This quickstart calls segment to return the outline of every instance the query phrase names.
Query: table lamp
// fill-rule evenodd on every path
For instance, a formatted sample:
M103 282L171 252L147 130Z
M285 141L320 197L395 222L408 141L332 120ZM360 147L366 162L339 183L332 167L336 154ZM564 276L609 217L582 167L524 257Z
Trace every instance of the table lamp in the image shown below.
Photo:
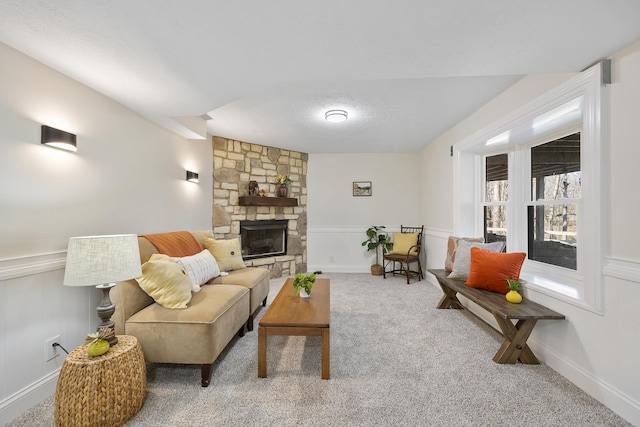
M67 253L65 274L63 284L69 286L93 286L102 291L102 299L96 310L101 321L96 329L107 328L114 330L114 322L110 319L116 309L109 297L109 290L115 286L115 282L126 280L141 276L141 268L137 234L125 234L123 235L88 236L70 238ZM110 346L116 345L118 341L115 335L109 342Z

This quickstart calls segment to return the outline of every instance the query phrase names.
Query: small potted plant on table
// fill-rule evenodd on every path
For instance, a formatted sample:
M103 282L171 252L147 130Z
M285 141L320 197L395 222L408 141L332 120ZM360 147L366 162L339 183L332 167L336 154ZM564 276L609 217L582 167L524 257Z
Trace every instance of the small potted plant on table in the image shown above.
M301 295L299 296L303 298L307 298L311 296L311 292L314 281L315 283L316 275L314 274L307 275L300 273L295 275L293 282L293 287L294 285L296 295Z

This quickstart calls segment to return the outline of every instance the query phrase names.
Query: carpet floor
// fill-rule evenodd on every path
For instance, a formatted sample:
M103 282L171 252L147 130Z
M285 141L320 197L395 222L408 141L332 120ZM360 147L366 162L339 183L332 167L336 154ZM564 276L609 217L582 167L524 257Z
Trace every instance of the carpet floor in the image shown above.
M324 274L331 282L331 380L320 379L320 337L269 337L267 354L268 378L257 378L257 323L267 309L259 309L255 330L233 340L213 365L212 384L207 388L200 387L200 366L148 364L148 389L143 408L126 426L513 426L626 426L630 424L545 365L499 365L491 360L502 342L500 334L467 311L435 309L442 292L424 280L407 285L404 278L398 277L384 279L366 274ZM54 426L52 396L7 426ZM286 279L272 279L268 303L272 301Z

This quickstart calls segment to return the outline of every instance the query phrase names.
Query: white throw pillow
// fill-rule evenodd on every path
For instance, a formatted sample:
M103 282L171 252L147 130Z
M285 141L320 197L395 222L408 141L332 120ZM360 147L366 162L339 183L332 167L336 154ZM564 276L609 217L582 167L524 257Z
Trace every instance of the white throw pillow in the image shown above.
M197 292L201 290L200 286L206 283L211 279L220 275L220 270L218 264L210 251L204 249L200 253L190 256L182 257L174 259L184 270L192 282L192 291Z
M455 255L451 273L449 274L448 278L452 279L467 280L470 271L471 257L470 251L472 247L474 247L494 252L502 252L505 247L505 242L499 241L488 243L483 243L471 242L464 240L459 240L455 251Z

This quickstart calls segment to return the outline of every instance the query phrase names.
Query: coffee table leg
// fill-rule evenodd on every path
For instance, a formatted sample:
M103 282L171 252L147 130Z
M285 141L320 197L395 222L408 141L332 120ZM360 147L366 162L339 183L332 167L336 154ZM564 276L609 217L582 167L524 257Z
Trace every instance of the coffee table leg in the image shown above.
M322 351L321 360L321 379L330 379L330 328L322 328L322 336L321 353Z
M258 327L258 378L266 378L267 376L266 348L267 343L267 339L266 328L262 327Z

